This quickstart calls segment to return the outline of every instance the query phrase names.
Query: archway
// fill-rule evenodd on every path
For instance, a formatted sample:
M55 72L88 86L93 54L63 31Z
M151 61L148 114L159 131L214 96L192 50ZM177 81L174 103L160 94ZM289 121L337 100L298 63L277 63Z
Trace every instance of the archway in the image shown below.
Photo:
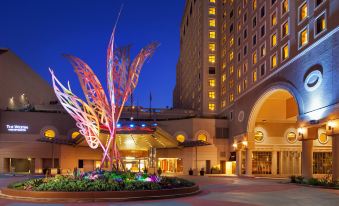
M265 92L258 98L253 107L249 117L247 130L248 134L247 138L248 144L246 159L246 173L256 175L281 175L285 176L294 175L299 175L301 172L301 142L297 140L297 134L299 110L298 101L291 91L285 88L279 87L273 87Z

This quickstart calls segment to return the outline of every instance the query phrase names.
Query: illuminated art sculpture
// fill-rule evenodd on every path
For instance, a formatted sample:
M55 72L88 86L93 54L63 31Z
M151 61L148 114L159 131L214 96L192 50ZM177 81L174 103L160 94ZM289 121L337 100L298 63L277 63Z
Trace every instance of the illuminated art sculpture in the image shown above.
M86 98L87 103L75 95L71 90L70 86L67 88L58 80L50 68L50 72L52 76L53 88L58 99L65 109L75 120L80 132L85 138L89 146L93 149L100 147L103 151L103 157L101 163L101 167L106 160L110 161L110 167L117 169L123 165L121 161L115 138L116 131L116 127L126 101L136 87L142 66L146 60L152 56L158 44L152 43L142 49L132 61L130 58L130 46L122 47L118 48L114 46L115 27L114 27L108 47L107 52L107 84L109 95L109 99L106 97L104 89L97 77L89 66L82 60L74 56L66 55L66 57L71 63L79 79L81 86ZM110 136L105 140L99 139L100 130L100 126L107 128Z

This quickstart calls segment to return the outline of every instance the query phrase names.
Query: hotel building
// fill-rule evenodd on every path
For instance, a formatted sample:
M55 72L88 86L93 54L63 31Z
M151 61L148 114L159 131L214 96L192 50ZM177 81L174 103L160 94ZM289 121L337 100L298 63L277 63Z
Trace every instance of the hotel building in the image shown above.
M339 84L336 80L339 74L338 56L339 2L335 0L203 0L187 0L180 30L180 39L181 51L177 67L177 83L174 90L173 101L175 107L195 110L200 117L210 116L227 120L227 146L231 152L227 156L236 153L236 175L302 175L308 177L332 173L336 179L339 175Z

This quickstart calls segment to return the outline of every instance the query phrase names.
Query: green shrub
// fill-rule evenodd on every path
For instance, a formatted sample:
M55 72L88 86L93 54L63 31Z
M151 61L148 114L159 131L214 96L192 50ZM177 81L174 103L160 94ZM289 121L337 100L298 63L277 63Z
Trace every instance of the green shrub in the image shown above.
M296 177L297 176L293 175L291 176L290 177L290 182L292 183L296 183Z
M302 176L297 176L296 179L296 183L301 184L305 183L304 182L304 177Z
M310 185L320 185L320 183L318 179L316 178L312 178L308 179L307 183Z

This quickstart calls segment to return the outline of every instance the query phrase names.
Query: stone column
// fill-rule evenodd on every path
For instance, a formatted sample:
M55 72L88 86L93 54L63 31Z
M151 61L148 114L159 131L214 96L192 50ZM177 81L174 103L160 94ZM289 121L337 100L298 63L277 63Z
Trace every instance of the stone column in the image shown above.
M333 179L338 181L339 179L339 134L337 134L332 136L332 165L333 175Z
M273 150L272 153L272 160L271 171L272 175L277 175L277 157L278 159L277 155L277 151L275 150Z
M313 141L312 139L310 140L303 140L302 143L302 163L301 161L302 169L302 176L308 179L308 178L312 178L313 174L312 168L313 160Z
M242 155L241 151L242 152L241 150L237 150L236 153L236 175L241 176L241 158L242 160L241 153Z
M252 149L248 148L246 150L246 174L247 176L251 176L252 174Z

